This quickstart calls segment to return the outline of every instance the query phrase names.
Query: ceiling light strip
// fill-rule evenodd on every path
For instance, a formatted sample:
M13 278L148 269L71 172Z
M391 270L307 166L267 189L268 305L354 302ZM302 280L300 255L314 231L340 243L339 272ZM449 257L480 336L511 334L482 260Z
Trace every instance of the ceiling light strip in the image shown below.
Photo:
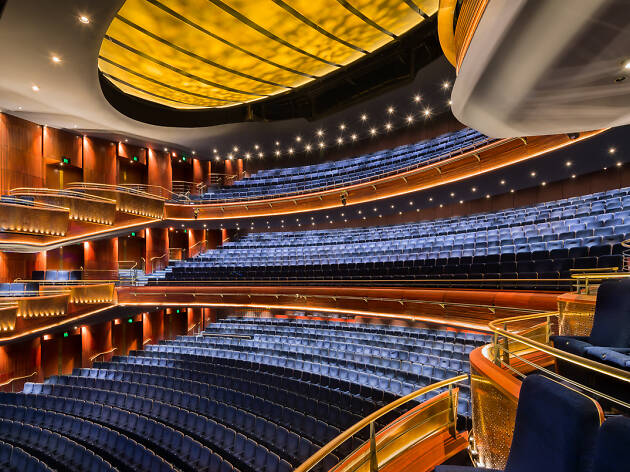
M258 55L239 46L211 32L200 25L173 10L156 0L144 0L146 1L182 22L190 26L220 42L243 53L272 66L300 76L316 79L317 76L303 72L297 70L277 63Z
M123 80L117 77L107 73L101 71L101 74L108 79L113 82L117 82L125 86L133 89L137 91L157 98L161 100L189 106L197 107L208 106L195 103L190 103L162 96L153 92L148 91Z
M187 72L174 66L164 62L136 49L133 47L108 35L103 38L109 41L116 45L125 49L132 53L181 75L209 86L215 87L235 93L260 97L267 97L269 95L244 91L240 90L211 81Z
M246 25L269 38L299 53L326 64L334 67L341 68L343 65L332 62L310 53L296 46L277 36L259 25L232 8L228 5L219 0L207 0Z
M359 10L345 0L338 0L336 1L349 11L366 23L381 32L393 38L393 39L397 39L396 35L382 27L372 20L366 16Z
M292 89L293 87L273 82L253 76L231 68L222 65L211 60L196 54L184 48L180 47L134 23L123 16L117 15L116 18L130 27L173 49L174 49L181 53L205 63L211 66L242 77L248 79L274 86L288 89Z
M282 0L272 0L275 4L279 6L296 18L317 31L317 32L354 50L368 55L368 51L349 42L329 32L318 25Z
M419 14L425 19L429 19L429 15L419 8L416 3L412 0L403 0L410 8Z
M159 81L153 78L144 75L118 63L104 56L99 55L99 59L104 61L122 70L138 77L156 84L173 90L179 92L194 96L205 99L214 100L230 103L240 103L235 101L222 98L213 97L200 94L176 87ZM119 79L119 81L123 81Z

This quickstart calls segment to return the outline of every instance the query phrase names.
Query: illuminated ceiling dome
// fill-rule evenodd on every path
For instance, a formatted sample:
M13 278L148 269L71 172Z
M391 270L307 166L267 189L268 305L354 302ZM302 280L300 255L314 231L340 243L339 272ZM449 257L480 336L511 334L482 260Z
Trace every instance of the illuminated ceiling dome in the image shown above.
M99 69L116 87L128 94L173 108L190 109L225 107L256 101L288 91L340 69L392 41L435 13L439 0L137 0L126 0L106 32L99 54Z

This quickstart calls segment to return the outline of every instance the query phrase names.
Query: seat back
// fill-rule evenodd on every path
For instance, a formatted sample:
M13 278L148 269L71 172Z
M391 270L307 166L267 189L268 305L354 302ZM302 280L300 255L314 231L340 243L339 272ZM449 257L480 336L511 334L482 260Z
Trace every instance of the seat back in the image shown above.
M593 472L605 472L626 470L630 463L630 418L619 416L608 418L601 427L598 435L593 466Z
M620 347L618 348L630 347L630 279L619 279L604 281L598 289L593 326L589 338L589 343L595 346Z
M593 461L594 448L602 414L599 405L592 399L555 381L539 375L530 375L523 381L518 402L513 439L505 470L505 472L523 472L542 471L565 472L590 472Z

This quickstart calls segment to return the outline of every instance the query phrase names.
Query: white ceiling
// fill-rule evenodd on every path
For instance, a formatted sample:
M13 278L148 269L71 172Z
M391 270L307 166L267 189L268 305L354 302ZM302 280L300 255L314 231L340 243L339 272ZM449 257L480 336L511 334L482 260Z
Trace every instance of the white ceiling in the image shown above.
M177 128L148 125L129 118L115 110L103 96L98 79L97 57L103 35L124 0L24 0L8 2L0 21L0 110L41 124L73 130L94 136L101 135L110 139L131 138L130 142L142 145L157 145L197 150L199 156L209 156L211 148L219 143L236 144L246 136L256 139L313 129L317 125L302 119L270 123L243 123L197 128ZM440 59L424 69L413 83L327 118L331 119L352 113L356 115L372 107L384 107L383 103L392 104L401 99L408 100L414 93L432 88L437 93L442 80L452 79L453 71L444 60ZM92 21L86 26L77 20L79 15L87 15ZM60 64L54 64L50 59L54 53L63 59ZM41 89L37 92L32 90L33 84Z

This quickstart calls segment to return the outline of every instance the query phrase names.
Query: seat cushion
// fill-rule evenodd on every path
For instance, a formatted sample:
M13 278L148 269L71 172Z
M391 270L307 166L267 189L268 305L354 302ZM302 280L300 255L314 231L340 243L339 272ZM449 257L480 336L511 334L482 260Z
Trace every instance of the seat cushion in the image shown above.
M553 342L555 348L574 354L582 356L585 354L586 349L592 347L592 344L587 340L590 339L586 336L578 336L573 337L567 336L551 336L550 338Z
M613 349L606 347L593 346L586 348L585 353L588 358L625 370L630 370L630 348L624 349Z
M611 280L603 282L598 289L593 327L588 341L595 346L604 346L625 348L630 346L630 278Z

